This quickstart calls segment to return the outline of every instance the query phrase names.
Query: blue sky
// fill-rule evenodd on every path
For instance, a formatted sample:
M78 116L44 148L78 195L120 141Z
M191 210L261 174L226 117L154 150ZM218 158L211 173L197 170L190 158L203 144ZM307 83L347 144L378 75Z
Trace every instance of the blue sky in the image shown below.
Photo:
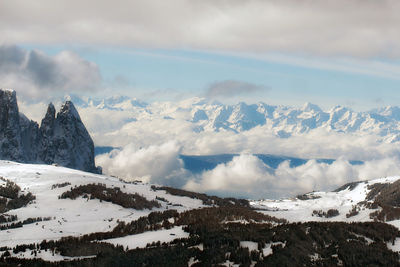
M369 60L359 60L354 63L351 69L342 69L342 66L348 66L347 61L334 60L327 58L317 58L275 54L261 58L242 53L224 53L188 50L176 50L110 47L47 46L30 44L20 46L28 50L37 49L49 55L55 55L64 50L73 51L83 58L97 64L103 78L103 91L97 92L100 97L110 93L127 95L140 98L148 101L179 100L195 96L203 97L208 87L214 82L228 80L236 80L264 86L265 90L237 96L218 98L219 101L231 103L239 101L254 102L262 101L273 104L296 105L301 105L306 102L316 103L325 108L329 108L335 105L343 105L351 107L357 110L364 110L385 105L397 105L400 101L400 78L394 77L385 77L378 68L372 73L362 73L364 69L363 64L368 65ZM389 66L400 66L398 61L387 62L383 59L379 61ZM315 61L323 62L324 66L315 65Z

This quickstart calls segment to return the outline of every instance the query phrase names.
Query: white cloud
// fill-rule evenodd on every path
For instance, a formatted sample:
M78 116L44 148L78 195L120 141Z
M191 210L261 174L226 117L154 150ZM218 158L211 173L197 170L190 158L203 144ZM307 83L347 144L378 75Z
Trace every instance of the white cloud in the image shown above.
M15 89L21 97L26 99L33 98L50 98L49 92L53 96L58 93L63 93L89 91L93 91L99 88L102 79L97 65L83 59L73 52L67 51L63 51L54 56L47 55L40 51L36 50L28 51L16 46L0 45L0 81L1 87Z
M144 148L140 148L132 144L127 145L120 151L115 150L107 154L100 155L96 157L96 164L102 166L104 173L118 176L128 181L137 180L141 180L145 182L157 183L167 185L180 187L184 183L183 178L188 176L183 168L183 163L181 159L179 159L180 147L176 142L168 142L159 146L155 145Z
M330 191L346 183L351 182L396 175L400 175L400 161L396 158L368 161L361 165L351 165L347 160L339 159L331 164L323 163L319 163L314 160L310 160L306 164L296 167L290 167L289 162L283 162L274 172L259 159L252 155L241 155L234 157L232 161L225 164L221 164L212 170L204 172L199 179L193 179L188 181L184 188L190 190L212 193L216 193L226 196L241 196L253 198L269 198L290 197L315 190L320 191L326 190Z
M400 175L400 160L396 157L365 161L363 165L352 165L346 160L339 158L331 164L322 163L312 160L303 165L296 167L291 167L288 161L281 163L276 170L268 166L257 157L250 154L243 154L236 156L229 162L217 165L214 169L198 174L194 174L185 169L182 161L179 157L182 148L175 142L168 142L161 145L154 145L144 148L139 148L131 143L120 150L116 150L108 154L104 154L96 157L96 163L102 166L105 173L117 176L128 181L139 179L145 182L160 184L223 196L243 197L256 199L263 198L271 198L290 197L312 191L329 191L337 188L345 183L396 175Z
M194 180L190 180L185 186L185 188L194 191L228 191L228 192L251 195L255 185L260 184L271 176L273 171L254 155L241 155L240 156L234 157L231 162L219 165L212 170L203 172L200 183L198 183Z
M121 112L123 111L117 110L100 109L93 107L89 107L85 108L79 108L79 112L82 119L85 125L95 136L99 136L104 137L105 134L112 132L116 129L120 129L126 124L130 121L134 120L135 115L127 111ZM100 140L99 141L99 145L101 145ZM130 142L129 140L126 141Z
M334 55L399 57L400 38L398 34L400 2L393 0L374 1L352 0L328 1L293 0L275 1L218 1L210 0L200 1L176 0L165 2L141 0L135 1L124 0L113 2L88 0L84 2L43 0L32 2L16 0L2 3L0 14L0 42L27 43L71 43L71 40L78 40L82 44L112 44L134 46L202 49L207 50L224 50L248 52L268 52L272 51Z
M239 153L243 152L250 153L261 153L300 157L305 158L337 158L342 157L353 160L369 160L398 155L399 145L383 142L381 137L373 134L358 134L329 132L324 129L317 129L302 135L294 135L289 138L279 138L269 129L268 125L255 127L247 131L238 133L222 130L218 132L210 131L195 132L193 126L190 122L180 119L168 120L153 118L146 118L125 124L122 128L107 134L101 134L96 137L103 144L118 146L125 146L129 141L145 147L155 144L159 145L169 140L176 140L180 142L183 154L204 154Z

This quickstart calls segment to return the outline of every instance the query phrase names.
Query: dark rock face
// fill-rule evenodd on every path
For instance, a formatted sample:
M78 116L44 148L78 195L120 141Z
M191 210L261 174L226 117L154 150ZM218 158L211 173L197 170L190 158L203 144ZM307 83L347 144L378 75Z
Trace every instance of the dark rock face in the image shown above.
M53 140L54 131L55 115L56 110L55 112L54 104L50 103L47 110L45 117L42 120L40 128L41 140L41 145L40 150L38 155L41 160L46 164L50 164L54 163L55 153L55 146Z
M49 136L45 136L52 142L47 149L48 153L47 161L53 159L53 161L63 166L95 172L96 168L94 162L94 144L79 115L72 102L67 101L61 108L54 121L50 120L50 124L48 128L48 134L53 134ZM41 127L42 132L45 133L44 127ZM49 111L51 108L49 105Z
M94 161L94 146L93 142L72 102L66 101L57 115L53 104L49 104L46 114L41 123L40 128L36 122L29 120L25 115L18 113L18 108L15 91L9 90L0 90L0 158L5 159L22 162L51 164L56 163L62 166L97 173L101 173L101 168L96 168Z
M20 120L15 91L9 90L0 90L0 152L1 158L5 158L18 161L24 159L24 156L22 152L21 135Z
M27 162L35 162L39 160L37 150L38 152L38 147L41 143L41 137L38 124L33 121L28 119L24 114L20 113L20 130L21 142L23 157L22 161Z

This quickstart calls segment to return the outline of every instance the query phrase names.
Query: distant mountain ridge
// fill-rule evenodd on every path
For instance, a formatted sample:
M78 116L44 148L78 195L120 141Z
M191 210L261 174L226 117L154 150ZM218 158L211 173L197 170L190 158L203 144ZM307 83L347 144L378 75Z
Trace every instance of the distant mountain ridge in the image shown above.
M25 115L19 112L15 90L5 89L0 89L0 159L10 160L27 163L40 163L51 164L55 163L67 167L92 172L101 172L101 170L95 166L94 159L94 144L81 119L76 109L71 101L67 101L62 105L61 109L57 114L53 104L49 104L46 114L39 127L38 123L28 119Z
M400 107L389 106L365 112L358 112L342 106L336 106L327 111L322 110L319 106L309 103L300 108L270 105L262 102L255 104L247 104L243 102L232 105L226 105L216 102L212 102L197 97L174 103L170 102L157 102L148 104L135 98L131 98L124 96L116 96L103 99L82 98L75 96L68 96L67 99L73 99L79 107L127 111L132 112L132 121L148 118L175 119L182 119L193 124L193 131L199 132L206 131L232 131L237 133L247 131L257 127L261 127L281 138L287 138L293 135L305 134L316 129L322 129L328 131L348 133L360 133L375 134L381 137L383 142L393 143L400 141Z

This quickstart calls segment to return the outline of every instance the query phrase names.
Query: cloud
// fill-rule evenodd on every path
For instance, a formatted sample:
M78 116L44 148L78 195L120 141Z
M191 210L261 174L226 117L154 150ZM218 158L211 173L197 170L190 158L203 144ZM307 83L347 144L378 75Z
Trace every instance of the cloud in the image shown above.
M266 179L270 178L273 171L254 155L240 155L232 159L232 161L225 164L220 164L212 170L203 172L200 182L193 180L188 181L184 188L194 191L223 191L235 194L240 194L251 195L255 185L260 184Z
M57 93L92 91L98 89L102 79L100 73L98 66L94 63L84 60L75 53L68 51L63 51L54 56L50 56L38 50L27 51L17 46L0 45L0 81L1 87L12 88L16 90L21 97L32 98L43 98L44 93L50 92Z
M105 1L88 0L84 2L40 0L40 4L17 0L4 2L0 11L0 42L25 43L70 43L75 40L81 44L106 44L132 46L167 48L188 48L192 49L252 52L290 52L303 54L338 55L365 57L399 57L400 36L398 35L400 2L393 0L373 1L355 0L323 1L295 0L275 1L271 0L239 1L221 1L207 0L203 1L173 0L161 4L155 1L140 0L136 1L120 0L117 4Z
M265 86L241 81L233 80L226 80L224 81L220 81L212 83L208 88L206 92L206 97L208 98L225 97L223 98L229 97L233 97L239 95L249 94L258 92L263 91L269 89Z
M328 132L324 129L317 129L302 135L293 135L289 138L280 138L273 133L268 125L258 126L247 131L236 133L232 131L221 130L217 132L211 131L197 131L193 124L182 119L166 120L159 118L138 118L138 120L124 125L121 129L108 133L99 135L97 139L104 144L123 146L130 142L134 142L142 147L146 147L155 144L159 145L169 140L177 140L182 146L182 153L187 154L205 154L203 155L230 153L261 153L290 156L305 158L335 158L344 157L350 160L369 160L398 155L399 145L395 143L387 143L382 141L380 136L369 134L349 134L333 132Z
M232 161L225 164L221 164L212 170L204 172L199 179L192 179L188 181L184 188L188 190L198 191L225 196L238 196L256 199L265 198L273 199L283 197L292 197L298 194L306 193L314 190L319 191L330 191L349 182L365 180L382 177L397 175L400 173L399 160L395 158L368 161L361 165L351 165L348 161L341 159L336 160L331 164L323 163L319 163L314 160L310 160L306 164L296 167L290 167L288 160L280 165L277 169L273 171L255 156L243 154L232 159Z
M179 156L181 152L181 146L172 141L159 145L154 145L144 148L139 148L131 143L120 150L115 150L110 153L101 155L96 157L96 163L102 166L105 173L117 176L128 181L139 180L146 182L159 184L222 196L242 197L256 199L266 198L273 199L284 197L291 197L312 191L331 191L346 183L396 175L400 175L400 160L396 157L367 161L360 165L353 165L343 158L339 158L331 164L320 163L315 160L309 160L306 164L295 167L291 167L288 161L283 162L276 169L272 169L257 157L251 154L243 154L236 156L229 162L217 165L214 169L198 174L194 174L185 169L182 161Z
M119 151L115 150L107 154L104 154L96 157L96 164L102 166L104 173L109 174L116 175L128 181L139 180L146 182L155 183L178 187L182 186L185 181L181 179L189 177L183 167L183 161L179 158L180 150L180 146L175 142L168 142L158 146L155 145L144 148L139 148L133 144L129 144Z

